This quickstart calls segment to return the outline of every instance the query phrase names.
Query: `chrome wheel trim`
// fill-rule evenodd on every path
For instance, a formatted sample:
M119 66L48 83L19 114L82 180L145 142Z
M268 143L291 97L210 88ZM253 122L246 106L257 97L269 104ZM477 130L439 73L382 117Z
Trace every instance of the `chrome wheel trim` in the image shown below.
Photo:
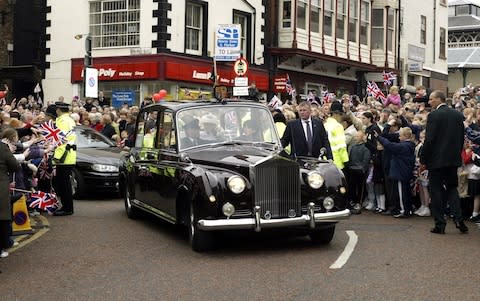
M128 212L129 211L133 208L132 207L129 194L129 190L127 185L125 185L125 201L127 208Z
M72 195L75 195L78 187L78 182L75 176L75 174L73 171L72 174L70 176L70 180L72 191Z
M194 222L195 218L193 210L193 206L191 203L190 208L190 226L189 224L190 229L191 239L193 240L195 233L195 227Z

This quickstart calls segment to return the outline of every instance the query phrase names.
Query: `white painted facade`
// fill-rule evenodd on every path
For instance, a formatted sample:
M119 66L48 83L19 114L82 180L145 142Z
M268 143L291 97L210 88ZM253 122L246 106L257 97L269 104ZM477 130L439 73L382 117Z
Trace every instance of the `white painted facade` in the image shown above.
M55 101L60 96L64 96L67 101L80 94L79 84L71 84L72 58L83 58L85 54L85 39L76 40L74 35L81 34L85 35L89 33L89 19L90 1L66 0L47 0L47 5L51 10L46 17L51 25L47 29L47 34L50 38L46 46L50 51L45 60L50 63L50 67L45 71L45 78L42 82L45 100ZM212 56L214 52L214 37L215 29L218 24L231 24L233 19L233 9L251 14L253 19L252 34L252 58L255 64L260 65L264 63L263 53L264 48L261 42L265 34L260 30L264 24L262 16L265 10L261 0L205 0L208 5L208 56ZM92 48L93 63L96 57L107 57L128 56L136 53L147 54L157 54L156 48L152 48L152 41L157 40L157 33L152 32L152 26L157 25L158 21L153 15L153 11L157 9L159 4L151 0L141 0L139 45L128 47ZM171 6L167 16L171 21L171 26L167 26L167 32L171 34L171 38L167 43L167 47L171 52L180 54L184 53L185 45L185 1L175 0L167 1Z
M403 61L402 69L403 73L401 86L405 86L408 84L417 86L425 84L422 77L430 78L433 72L448 76L448 63L445 49L445 57L440 57L440 28L445 29L448 33L448 6L440 0L431 1L403 0L401 2L402 9L401 18L402 23L400 56ZM426 16L426 44L420 43L420 33L421 16ZM417 64L423 67L423 71L408 71L409 64ZM409 75L413 76L414 82L407 83Z

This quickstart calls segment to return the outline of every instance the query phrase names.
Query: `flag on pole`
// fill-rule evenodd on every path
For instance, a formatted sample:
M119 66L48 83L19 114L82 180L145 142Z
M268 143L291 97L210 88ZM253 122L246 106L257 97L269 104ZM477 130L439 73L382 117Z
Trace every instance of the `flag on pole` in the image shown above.
M54 211L58 209L62 206L55 193L46 193L41 191L37 191L30 194L30 202L29 207L32 208L37 208L41 210L47 211L49 214L53 214Z
M269 107L275 110L276 109L280 109L282 105L282 101L275 95L274 95L268 104L268 108Z
M67 142L67 134L69 133L66 134L58 128L52 120L47 121L49 122L45 122L38 126L38 129L41 135L44 136L45 140L52 143L56 146L63 144Z
M393 81L396 79L396 75L392 72L388 72L388 73L384 70L382 74L384 83L385 86L389 86L392 85Z
M292 99L296 97L296 91L293 85L289 76L289 74L287 74L286 87L285 85L287 93L292 96Z
M372 96L376 99L380 98L383 101L387 100L384 94L375 82L371 81L368 81L367 84L367 94Z

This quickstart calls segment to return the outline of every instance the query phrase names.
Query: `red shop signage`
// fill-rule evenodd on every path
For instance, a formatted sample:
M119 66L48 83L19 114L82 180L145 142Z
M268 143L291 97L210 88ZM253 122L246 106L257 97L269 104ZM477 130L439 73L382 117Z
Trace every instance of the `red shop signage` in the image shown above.
M99 81L116 80L126 80L149 79L159 79L159 73L158 62L142 62L140 63L132 63L110 64L94 64L94 68L98 70ZM72 68L72 82L77 82L83 80L83 63L75 63L74 61Z
M287 79L286 75L283 75L279 76L275 76L274 81L274 92L286 92L286 83Z
M199 83L202 84L211 85L214 83L210 79L213 72L212 66L199 65L171 62L165 62L165 78L171 80L176 80ZM233 86L236 75L232 67L224 66L218 66L218 82L220 85ZM264 91L268 90L268 76L260 72L249 69L245 76L248 78L249 83L255 82L257 88Z

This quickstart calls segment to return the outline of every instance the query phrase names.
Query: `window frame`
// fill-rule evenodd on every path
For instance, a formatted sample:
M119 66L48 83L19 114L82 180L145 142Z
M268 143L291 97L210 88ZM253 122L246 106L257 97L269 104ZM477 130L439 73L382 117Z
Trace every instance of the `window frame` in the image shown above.
M312 0L309 12L310 22L310 32L316 33L320 33L321 31L321 19L322 13L321 0ZM318 20L317 18L317 23L313 22L314 17L313 19L314 12L316 13ZM317 27L313 28L316 23ZM313 2L316 1L316 3Z
M371 44L372 49L384 50L385 48L385 33L384 35L385 29L385 10L384 8L381 8L377 9L372 9L371 24L371 32L372 30L371 37L372 37ZM374 41L374 37L380 41L382 42L378 45L378 47L375 47ZM373 16L375 16L375 12L381 12L381 18L377 18ZM374 31L378 31L380 33L381 31L381 34L375 34ZM378 20L381 20L381 24L377 25Z
M323 35L333 37L334 30L333 23L335 15L334 12L334 8L333 3L334 5L334 0L324 0L325 7L323 9L323 20L322 25L323 23L323 30L322 28ZM329 21L327 23L327 19L328 17Z
M347 15L347 6L346 4L348 0L337 0L336 24L335 33L337 39L341 39L345 40L346 36L345 33L346 29Z
M358 0L350 0L349 2L349 6L348 27L348 38L349 42L357 43L357 37L359 30L358 32L359 26L358 28L359 20L359 4ZM354 29L352 33L352 28Z
M204 11L204 6L200 3L196 1L186 1L185 12L185 53L195 55L202 55L203 51L203 44L204 26L203 28L205 12ZM194 27L195 25L188 24L189 18L189 8L195 9L199 9L199 17L198 15L199 23L198 21L199 27ZM198 49L191 48L193 43L189 41L189 36L188 32L197 30L198 45Z
M92 39L92 49L99 49L125 47L137 47L140 45L141 17L141 0L115 0L103 1L97 0L89 2L89 32Z
M282 13L281 18L282 20L281 19L282 28L291 28L292 26L292 9L293 1L291 0L284 0L282 2L282 6L281 13ZM289 10L285 10L286 7L289 7ZM286 13L287 11L289 16L286 16ZM285 4L289 3L288 4L288 5ZM285 18L288 17L290 18Z
M307 30L308 18L307 11L309 11L309 4L307 0L297 0L296 15L296 20L297 20L296 24L296 28L299 29L303 30ZM302 13L303 10L303 18L301 18L300 14ZM301 20L303 20L302 24ZM303 27L299 26L302 25Z
M236 17L240 17L245 18L245 22L244 27L241 28L241 45L242 56L248 59L249 60L251 59L252 47L251 37L252 23L252 17L250 13L245 12L238 10L233 10L232 20L233 24L238 24L235 19Z
M439 54L439 58L444 59L446 59L446 52L447 44L446 29L442 27L440 27L439 41L440 47ZM443 37L443 42L442 40Z
M395 37L395 32L396 16L395 11L392 7L387 10L388 21L386 25L387 33L387 50L390 51L394 51Z
M427 35L427 20L426 16L422 15L421 14L420 33L420 43L426 45Z
M170 152L176 152L178 146L176 137L176 131L174 118L174 114L172 110L164 110L158 113L159 117L158 138L156 146L159 150ZM166 132L165 123L165 115L170 115L171 124L170 128ZM172 145L172 134L174 139ZM167 141L168 138L168 144L163 142Z
M360 42L359 40L360 45L369 45L370 31L370 23L371 15L370 6L370 2L363 0L362 0L360 4L361 4L360 15L360 22L359 26ZM365 28L365 35L363 36L362 34L362 28ZM363 41L363 37L364 37L365 41ZM363 10L364 13L362 13L362 8Z

